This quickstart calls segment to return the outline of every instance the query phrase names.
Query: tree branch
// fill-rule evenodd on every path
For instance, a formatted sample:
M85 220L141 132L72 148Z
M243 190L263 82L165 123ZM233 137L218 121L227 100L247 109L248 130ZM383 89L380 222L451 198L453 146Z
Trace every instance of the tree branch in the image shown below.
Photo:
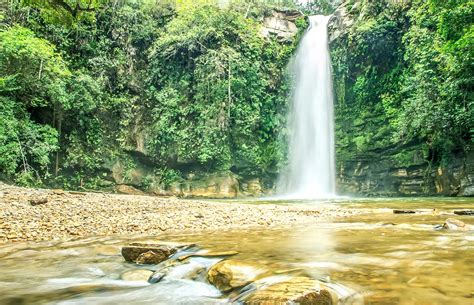
M80 6L80 0L76 0L76 4L74 8L69 5L65 0L49 0L52 5L55 6L60 7L69 12L74 18L78 18L77 17L80 12L92 12L96 10L96 8L92 7L91 8L92 0L89 0L88 6L84 8Z

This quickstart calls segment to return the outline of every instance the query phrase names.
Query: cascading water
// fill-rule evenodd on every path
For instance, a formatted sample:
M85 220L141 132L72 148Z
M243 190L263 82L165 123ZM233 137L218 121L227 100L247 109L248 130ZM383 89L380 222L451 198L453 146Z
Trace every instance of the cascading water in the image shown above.
M329 16L318 15L309 17L310 25L299 46L293 65L293 70L295 77L295 86L293 94L293 101L289 121L289 166L287 171L281 176L279 190L286 197L301 199L325 198L335 196L335 162L333 108L333 98L330 57L328 48L327 27Z

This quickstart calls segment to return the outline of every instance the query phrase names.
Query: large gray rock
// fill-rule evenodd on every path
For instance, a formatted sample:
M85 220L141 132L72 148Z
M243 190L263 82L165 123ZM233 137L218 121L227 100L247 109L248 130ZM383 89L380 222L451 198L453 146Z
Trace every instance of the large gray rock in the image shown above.
M280 11L274 10L272 14L264 19L263 25L260 32L263 37L268 38L275 37L282 42L289 41L298 33L298 29L295 23L296 18L303 16L297 11Z
M355 21L350 13L351 9L355 9L357 7L358 3L349 8L349 4L345 1L340 5L338 7L333 14L330 19L328 23L328 27L329 43L331 43L339 38L348 31Z

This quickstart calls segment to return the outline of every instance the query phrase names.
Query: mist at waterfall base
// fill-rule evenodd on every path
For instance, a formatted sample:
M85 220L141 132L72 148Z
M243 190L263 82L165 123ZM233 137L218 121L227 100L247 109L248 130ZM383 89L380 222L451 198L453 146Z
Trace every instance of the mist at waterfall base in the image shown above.
M289 133L289 158L288 167L281 173L278 186L278 197L292 199L318 199L335 197L335 158L334 135L333 94L331 71L331 65L328 46L327 27L329 16L318 15L309 17L310 25L302 39L291 67L294 78L294 87L288 127Z

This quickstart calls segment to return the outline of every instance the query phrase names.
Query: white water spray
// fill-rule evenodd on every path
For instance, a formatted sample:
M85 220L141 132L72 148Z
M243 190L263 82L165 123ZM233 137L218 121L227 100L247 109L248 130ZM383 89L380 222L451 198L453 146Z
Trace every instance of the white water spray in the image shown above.
M335 166L333 98L330 57L328 48L327 27L329 16L318 15L309 17L310 25L299 46L294 62L295 86L293 94L293 104L290 112L289 127L290 134L289 151L289 166L287 171L281 176L279 190L285 197L300 199L329 198L335 195Z

